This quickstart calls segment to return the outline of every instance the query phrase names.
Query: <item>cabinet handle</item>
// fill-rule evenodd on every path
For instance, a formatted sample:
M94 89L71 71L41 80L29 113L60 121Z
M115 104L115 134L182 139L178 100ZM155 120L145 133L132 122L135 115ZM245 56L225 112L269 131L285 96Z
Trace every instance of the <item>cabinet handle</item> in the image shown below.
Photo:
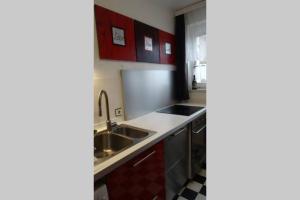
M187 129L185 128L171 135L173 136L174 136L174 137L178 135Z
M206 128L206 125L203 126L203 127L196 131L192 130L192 133L197 134L199 133Z
M153 151L149 154L134 164L133 163L133 167L135 167L142 163L144 161L151 156L157 152L155 150Z

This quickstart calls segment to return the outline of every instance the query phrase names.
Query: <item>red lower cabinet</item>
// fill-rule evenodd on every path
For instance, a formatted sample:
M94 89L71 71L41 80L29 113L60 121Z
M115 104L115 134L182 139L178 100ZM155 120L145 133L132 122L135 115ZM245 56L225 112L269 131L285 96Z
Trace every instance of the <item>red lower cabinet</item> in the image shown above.
M109 196L110 200L165 200L165 184L164 165L164 161L163 142L160 142L134 158L118 168L111 173L107 177L107 184Z

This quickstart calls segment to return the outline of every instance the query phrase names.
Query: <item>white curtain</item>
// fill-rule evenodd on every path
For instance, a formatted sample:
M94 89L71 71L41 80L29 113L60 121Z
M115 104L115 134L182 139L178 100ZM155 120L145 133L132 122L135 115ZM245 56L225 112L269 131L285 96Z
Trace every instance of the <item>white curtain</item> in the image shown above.
M206 8L204 7L195 10L186 14L185 13L186 34L186 59L187 63L190 62L205 62L206 60Z
M189 72L189 86L191 90L191 84L194 74L195 76L197 84L198 82L198 87L206 87L206 67L207 55L206 32L206 7L202 7L186 14L185 13L186 48L186 62L188 66Z

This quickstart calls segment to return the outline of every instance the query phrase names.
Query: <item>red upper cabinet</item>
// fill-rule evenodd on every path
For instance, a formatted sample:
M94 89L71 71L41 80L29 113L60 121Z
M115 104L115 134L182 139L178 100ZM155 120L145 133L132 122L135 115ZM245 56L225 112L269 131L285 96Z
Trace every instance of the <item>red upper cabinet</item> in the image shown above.
M125 16L109 10L95 4L95 14L96 28L98 41L99 51L99 55L101 59L123 60L132 61L136 61L135 41L134 28L134 21L130 18Z
M176 51L175 44L175 36L171 34L160 30L159 33L160 52L160 63L163 64L175 64L175 55Z
M135 26L135 34L137 61L141 62L156 63L160 63L160 59L159 40L159 31L158 29L143 23L135 20L134 24Z

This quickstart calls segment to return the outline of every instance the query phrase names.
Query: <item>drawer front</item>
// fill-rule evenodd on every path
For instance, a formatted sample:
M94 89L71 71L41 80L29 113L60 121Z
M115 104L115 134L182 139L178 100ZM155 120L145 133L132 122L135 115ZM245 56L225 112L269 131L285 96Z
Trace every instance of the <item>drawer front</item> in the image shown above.
M185 128L179 130L174 133L168 137L164 140L165 146L164 144L165 150L165 165L167 172L171 166L172 167L175 163L184 158L186 158L188 149L187 145L188 143L188 136L187 134L188 130L185 126Z
M160 142L137 156L115 170L107 176L107 184L109 196L110 200L142 200L140 199L150 200L154 199L159 200L163 200L165 196L165 185L163 149L163 142Z
M192 129L196 129L201 127L205 125L206 125L206 113L205 113L193 121L192 122Z

